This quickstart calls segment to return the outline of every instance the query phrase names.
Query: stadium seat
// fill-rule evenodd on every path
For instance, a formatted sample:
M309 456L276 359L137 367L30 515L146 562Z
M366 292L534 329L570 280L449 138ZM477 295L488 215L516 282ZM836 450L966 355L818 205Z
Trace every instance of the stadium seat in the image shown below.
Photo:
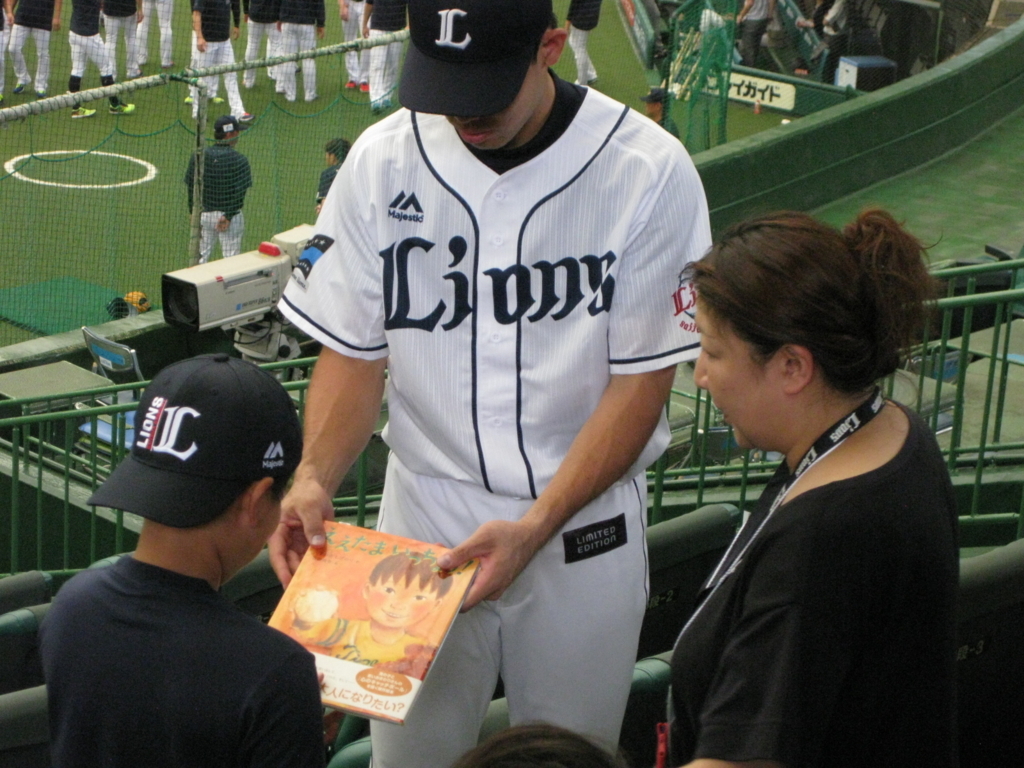
M30 571L16 574L0 579L0 615L24 607L48 602L52 594L52 576L48 573L37 571Z
M114 384L120 384L144 381L136 351L131 347L110 340L83 325L82 330L86 346L93 359L93 371L102 375ZM112 445L115 439L113 419L109 416L101 416L96 420L95 435L97 445L108 446ZM131 444L134 427L134 412L130 411L125 414L125 445ZM132 402L138 398L138 390L118 393L117 402ZM93 436L92 421L88 421L78 429L88 437Z
M974 557L961 560L957 666L960 751L962 768L1024 765L1024 613L1024 540L1019 540Z
M683 625L692 612L698 590L733 538L741 520L741 513L735 506L724 504L703 506L691 512L649 527L647 533L649 556L650 590L647 610L643 622L637 656L642 659L671 649Z
M49 729L46 686L39 686L0 695L0 768L51 768L49 749Z
M270 564L268 551L264 549L254 560L244 567L233 577L221 587L221 594L234 603L246 613L259 616L269 615L275 608L283 592L281 584Z
M22 608L0 615L0 694L43 684L43 673L38 644L38 628L49 609L50 602L34 606Z

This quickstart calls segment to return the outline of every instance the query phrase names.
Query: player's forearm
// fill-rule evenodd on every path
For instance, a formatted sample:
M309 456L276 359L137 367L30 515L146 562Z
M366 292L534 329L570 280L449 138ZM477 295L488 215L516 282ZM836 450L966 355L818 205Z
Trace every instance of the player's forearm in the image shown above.
M675 366L643 374L613 375L595 410L578 434L552 480L522 519L532 530L538 548L555 534L569 518L619 480L638 458L646 445L661 416L672 385Z
M204 39L202 32L202 17L200 11L192 11L192 28L197 37L197 42Z
M347 357L325 347L319 357L310 384L305 411L303 460L296 472L296 479L313 479L330 495L334 492L371 437L379 416L383 394L386 358L372 361Z

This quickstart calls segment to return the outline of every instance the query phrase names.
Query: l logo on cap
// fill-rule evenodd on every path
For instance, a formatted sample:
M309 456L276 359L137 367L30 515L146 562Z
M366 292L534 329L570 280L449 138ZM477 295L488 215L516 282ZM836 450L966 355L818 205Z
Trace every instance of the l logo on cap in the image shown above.
M194 441L186 450L176 450L174 447L178 439L179 431L186 416L200 418L200 413L193 408L182 406L162 408L157 418L157 426L149 436L148 440L140 441L140 446L158 453L166 453L174 456L182 461L187 461L198 449Z
M435 41L438 46L450 47L462 50L466 48L471 40L471 35L467 33L461 41L456 42L452 39L454 32L454 24L456 19L467 15L466 11L457 8L453 9L447 9L439 11L438 14L441 18L440 37Z

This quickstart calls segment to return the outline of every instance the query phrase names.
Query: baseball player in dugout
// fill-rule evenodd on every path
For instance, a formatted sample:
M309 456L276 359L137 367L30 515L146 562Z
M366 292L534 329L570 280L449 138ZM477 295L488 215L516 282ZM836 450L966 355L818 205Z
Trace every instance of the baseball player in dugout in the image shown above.
M323 520L333 518L331 497L373 432L386 385L390 419L383 436L391 450L379 518L380 530L453 548L438 562L444 569L478 557L482 568L404 727L372 723L373 761L376 768L446 768L473 745L500 672L513 724L540 720L573 730L609 747L616 745L630 685L647 592L645 471L670 440L664 409L677 363L699 355L699 338L692 318L694 295L681 273L711 245L707 206L699 177L681 143L648 119L596 91L560 80L552 71L568 38L546 0L417 0L409 4L410 38L399 94L403 108L364 131L342 165L281 303L282 312L324 346L313 375L306 408L304 455L270 544L273 567L286 584L307 548L324 546Z

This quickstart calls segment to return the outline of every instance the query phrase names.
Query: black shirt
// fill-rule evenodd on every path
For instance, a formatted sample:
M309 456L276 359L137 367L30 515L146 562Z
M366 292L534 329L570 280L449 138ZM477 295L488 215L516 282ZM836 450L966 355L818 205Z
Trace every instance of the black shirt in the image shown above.
M310 25L314 25L318 27L325 27L325 12L323 0L281 0L280 7L280 21L288 23Z
M569 8L566 15L566 19L575 27L581 30L588 31L594 29L598 24L601 6L601 0L571 0Z
M403 30L406 25L406 8L407 0L366 0L366 13L370 13L369 28L385 32L393 32Z
M240 20L240 0L193 0L193 11L198 11L201 16L201 26L203 38L209 42L223 42L229 40L232 26L238 27ZM234 21L232 25L232 16Z
M281 0L244 0L243 7L250 20L257 23L274 23L278 21L280 17L280 8Z
M957 519L951 484L935 439L919 416L908 412L910 431L903 447L890 462L871 472L808 491L777 508L735 569L705 600L677 644L672 660L673 766L701 758L741 761L759 759L780 761L788 767L923 766L942 768L955 765L955 608L958 576ZM739 537L749 536L762 521L788 473L784 464L761 498Z
M204 155L203 196L203 211L221 211L227 219L231 219L242 209L247 190L252 186L251 169L246 157L229 145L219 143L205 149ZM193 202L194 153L190 158L184 181L188 190L188 204L191 211Z
M569 127L583 102L588 89L566 82L550 71L556 89L555 98L551 113L538 134L525 144L515 148L500 148L492 150L484 150L465 145L480 161L499 174L503 173L534 158L556 142Z
M72 11L69 30L81 36L90 37L99 33L100 11L101 0L72 0Z
M104 14L111 17L125 17L133 15L137 13L137 9L136 0L104 0L103 7Z
M54 0L19 0L14 13L14 23L24 27L52 31L52 23L54 11Z
M292 639L240 611L203 581L134 560L129 556L106 568L83 571L62 587L40 629L40 646L49 697L52 758L55 768L181 768L321 768L324 764L321 704L313 656Z
M318 204L326 197L337 174L341 166L340 162L323 170L320 175L318 187L317 200Z

